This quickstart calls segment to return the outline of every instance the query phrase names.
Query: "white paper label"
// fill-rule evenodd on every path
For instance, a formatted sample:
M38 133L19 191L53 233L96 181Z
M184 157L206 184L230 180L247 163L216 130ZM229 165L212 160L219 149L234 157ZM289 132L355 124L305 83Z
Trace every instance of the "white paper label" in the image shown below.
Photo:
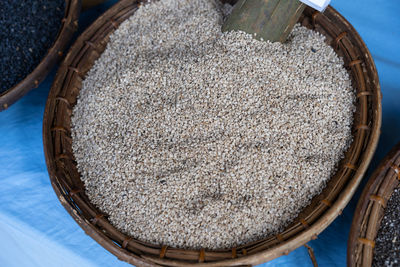
M321 12L323 12L329 4L330 2L330 0L300 0L300 1L309 6Z

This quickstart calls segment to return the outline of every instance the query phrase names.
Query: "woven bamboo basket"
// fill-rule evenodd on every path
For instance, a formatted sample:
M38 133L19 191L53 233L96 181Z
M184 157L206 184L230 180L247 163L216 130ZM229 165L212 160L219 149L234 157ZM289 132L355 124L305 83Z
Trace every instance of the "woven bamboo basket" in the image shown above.
M229 249L213 251L205 250L187 250L145 243L124 234L113 227L107 219L107 215L100 212L90 201L86 195L84 185L77 170L71 146L70 121L71 113L76 101L85 75L105 48L110 34L125 20L135 12L140 4L138 0L121 0L94 22L77 40L70 50L60 67L50 92L44 115L43 132L45 156L52 185L63 206L84 230L89 235L105 248L122 260L138 266L186 266L190 265L203 266L249 266L258 264L286 254L314 239L340 214L354 193L368 166L377 145L381 122L381 96L378 78L374 63L368 50L356 31L337 11L330 7L323 14L307 7L299 20L303 25L324 34L328 43L343 57L357 92L357 107L354 116L353 141L340 164L337 171L321 194L315 197L310 205L303 210L295 221L282 232L261 240Z
M78 20L81 7L80 0L65 0L65 7L64 16L59 31L53 44L41 61L35 68L33 71L17 84L11 88L0 94L0 111L7 109L11 105L31 90L38 87L40 83L44 80L53 67L63 56L64 52L78 26Z
M387 201L389 200L395 188L399 187L400 183L400 142L392 149L372 175L363 191L358 203L353 220L348 243L348 253L347 258L348 266L372 266L373 256L376 236L380 227L380 223L383 217Z

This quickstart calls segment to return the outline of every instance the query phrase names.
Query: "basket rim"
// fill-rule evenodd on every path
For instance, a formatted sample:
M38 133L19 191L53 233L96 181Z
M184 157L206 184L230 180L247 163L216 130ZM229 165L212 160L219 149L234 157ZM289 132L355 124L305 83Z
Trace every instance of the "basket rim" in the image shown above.
M39 63L33 70L33 71L15 85L0 94L0 112L7 109L31 90L38 87L41 82L45 79L54 66L62 57L66 48L78 27L78 20L81 8L81 0L65 0L65 5L64 16L56 37L51 46Z
M355 172L338 195L332 206L328 209L314 222L307 229L303 230L296 234L291 238L281 243L270 248L237 258L212 262L196 263L192 265L200 266L243 265L259 264L289 253L291 251L303 245L309 241L316 238L341 212L350 200L355 192L369 164L376 149L378 142L381 124L381 92L376 68L371 55L365 44L357 32L346 19L333 8L330 5L325 12L338 19L348 27L357 43L365 48L365 57L372 72L371 78L374 83L374 90L373 95L376 99L376 105L373 115L374 119L372 127L370 130L371 134L366 145L366 150L361 154L360 159L361 163ZM50 176L52 185L60 201L65 208L87 234L89 235L105 248L120 259L132 264L144 266L154 266L154 264L167 264L175 266L179 266L183 263L177 261L164 259L156 260L146 256L139 257L114 244L110 238L94 227L91 223L81 216L72 208L63 194L62 190L57 183L57 176L49 147L51 143L46 137L51 135L51 122L49 118L51 111L51 107L54 104L50 98L56 96L51 89L46 105L43 123L43 138L46 162ZM89 26L82 35L78 38L70 49L70 51L78 47L85 40L81 37L92 28L96 30L95 23L101 19L110 16L120 1L108 10ZM56 78L53 83L52 88L57 86L60 81ZM64 60L63 64L69 59L69 53ZM148 259L152 259L151 264L149 263ZM56 76L62 76L58 72Z
M347 266L358 266L356 258L357 251L356 250L359 243L359 238L365 238L373 242L375 242L376 235L370 240L368 237L361 233L361 224L365 218L369 218L366 227L370 224L372 219L375 224L374 230L379 230L380 220L384 217L384 212L377 215L375 212L372 216L373 211L367 209L369 205L370 207L376 206L380 210L384 211L386 204L397 184L399 184L400 180L393 182L393 175L388 174L390 169L391 171L393 165L397 166L394 161L399 161L400 157L400 141L390 150L380 162L372 174L363 190L356 207L350 230L347 247ZM368 257L372 257L374 252L373 247L369 247L367 252L359 253L360 255L369 254ZM383 202L376 202L371 199L371 196L377 196ZM362 266L371 266L363 261ZM400 179L399 175L396 179ZM371 202L375 202L372 205Z

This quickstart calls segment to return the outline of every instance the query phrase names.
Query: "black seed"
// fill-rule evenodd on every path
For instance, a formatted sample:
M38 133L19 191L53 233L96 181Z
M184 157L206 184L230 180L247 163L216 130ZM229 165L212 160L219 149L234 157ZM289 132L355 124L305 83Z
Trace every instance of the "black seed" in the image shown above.
M0 93L4 92L15 85L28 75L40 62L54 42L60 27L64 12L65 0L33 0L29 1L23 0L0 0L0 71L1 75L0 82ZM45 5L47 10L42 10Z
M399 266L400 262L400 189L398 188L394 190L394 191L391 197L388 202L387 206L384 212L384 216L381 222L380 227L375 242L373 266Z

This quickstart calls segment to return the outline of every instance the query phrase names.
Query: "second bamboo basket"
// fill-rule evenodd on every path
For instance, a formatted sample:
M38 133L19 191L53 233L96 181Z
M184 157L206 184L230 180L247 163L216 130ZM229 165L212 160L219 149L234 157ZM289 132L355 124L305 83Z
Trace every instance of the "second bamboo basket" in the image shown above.
M372 266L375 242L376 237L382 220L387 202L395 189L400 185L400 142L392 149L372 175L363 191L357 206L353 220L348 243L348 250L347 261L349 267L362 266L367 267Z
M61 22L60 29L54 42L41 61L30 74L29 74L21 81L11 88L0 94L0 111L4 110L21 98L31 90L38 87L41 82L43 81L54 66L64 55L64 50L66 48L78 27L78 22L81 6L80 0L65 0L65 7L64 16Z

